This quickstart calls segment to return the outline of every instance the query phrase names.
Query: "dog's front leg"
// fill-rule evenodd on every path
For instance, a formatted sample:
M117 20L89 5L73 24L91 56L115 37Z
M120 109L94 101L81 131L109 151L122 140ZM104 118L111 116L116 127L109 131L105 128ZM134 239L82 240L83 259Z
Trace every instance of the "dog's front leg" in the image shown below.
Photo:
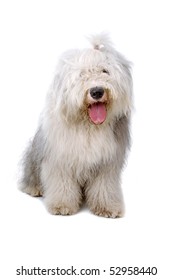
M95 214L100 216L114 218L118 217L122 217L124 213L124 208L123 197L120 184L120 175L114 167L107 167L99 172L99 174L94 180L89 183L86 189L86 197L87 203L91 211Z
M42 166L42 174L41 172L42 182L44 187L44 191L45 203L48 210L51 214L58 215L70 215L76 213L79 209L80 205L82 201L82 195L80 187L64 170L60 169L57 168L49 163L45 162Z

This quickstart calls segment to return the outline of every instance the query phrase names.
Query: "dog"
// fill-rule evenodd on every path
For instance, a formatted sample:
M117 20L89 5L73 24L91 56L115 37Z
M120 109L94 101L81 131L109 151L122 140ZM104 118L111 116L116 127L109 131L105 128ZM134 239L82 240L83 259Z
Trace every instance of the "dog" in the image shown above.
M47 95L45 107L40 117L38 129L33 139L26 150L23 161L23 175L21 180L20 189L31 196L43 196L46 207L51 214L60 215L67 215L76 214L84 200L91 211L98 216L114 218L124 216L124 202L121 187L121 174L130 146L130 123L133 99L131 64L126 58L115 49L108 35L100 34L89 37L91 48L69 50L62 54L57 65L54 78Z

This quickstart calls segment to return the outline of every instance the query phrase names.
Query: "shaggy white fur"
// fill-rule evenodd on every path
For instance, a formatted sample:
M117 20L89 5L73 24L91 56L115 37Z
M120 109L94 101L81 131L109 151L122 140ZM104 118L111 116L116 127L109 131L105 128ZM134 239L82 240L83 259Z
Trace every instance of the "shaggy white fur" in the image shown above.
M21 184L21 189L28 194L35 196L43 195L46 206L50 213L66 215L77 213L84 198L93 213L106 217L111 217L113 218L122 216L124 212L123 198L120 183L121 172L130 143L129 124L130 116L132 105L132 80L130 70L130 63L118 52L113 47L108 37L103 34L89 38L93 46L91 49L75 50L71 50L64 53L59 60L54 79L47 96L46 105L41 115L39 128L33 140L27 150L24 159L24 172Z

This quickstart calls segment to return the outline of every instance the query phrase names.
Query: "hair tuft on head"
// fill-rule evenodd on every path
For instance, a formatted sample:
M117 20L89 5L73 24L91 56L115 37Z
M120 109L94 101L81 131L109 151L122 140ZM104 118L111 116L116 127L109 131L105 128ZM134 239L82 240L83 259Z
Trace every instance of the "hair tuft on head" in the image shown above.
M102 34L91 35L88 39L92 45L94 49L102 51L103 50L108 48L112 46L112 43L110 39L108 34L106 33L100 33Z

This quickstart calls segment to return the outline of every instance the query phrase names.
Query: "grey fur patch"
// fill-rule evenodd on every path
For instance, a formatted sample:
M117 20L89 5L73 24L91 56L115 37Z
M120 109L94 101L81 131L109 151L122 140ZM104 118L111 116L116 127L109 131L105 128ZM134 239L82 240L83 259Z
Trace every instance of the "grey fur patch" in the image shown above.
M131 146L130 127L130 116L122 116L121 118L115 121L113 129L116 141L118 146L117 153L117 160L116 158L117 163L117 167L120 171L121 170L125 162L127 155L128 151L129 151Z

